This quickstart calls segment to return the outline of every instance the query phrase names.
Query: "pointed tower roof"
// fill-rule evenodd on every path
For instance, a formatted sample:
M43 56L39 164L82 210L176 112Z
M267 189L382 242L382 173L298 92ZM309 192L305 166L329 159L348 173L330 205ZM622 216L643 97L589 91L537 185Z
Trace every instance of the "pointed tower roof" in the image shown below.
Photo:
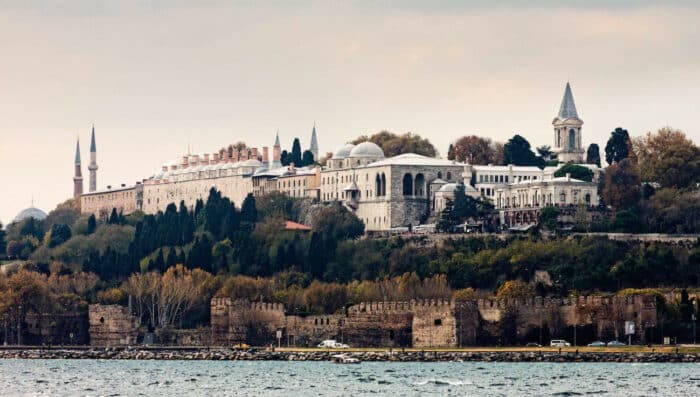
M81 164L80 149L79 143L79 139L78 139L76 144L75 161L75 165L79 165Z
M564 94L560 108L558 116L561 119L565 119L574 117L578 119L578 116L573 97L571 89L569 82L567 82Z
M276 138L274 146L281 146L280 144L279 135L279 131L277 131L276 136Z
M90 152L96 152L95 133L94 124L92 127L91 135L91 139Z
M313 127L312 131L310 145L309 150L315 153L316 152L318 151L317 133L316 130L315 121Z

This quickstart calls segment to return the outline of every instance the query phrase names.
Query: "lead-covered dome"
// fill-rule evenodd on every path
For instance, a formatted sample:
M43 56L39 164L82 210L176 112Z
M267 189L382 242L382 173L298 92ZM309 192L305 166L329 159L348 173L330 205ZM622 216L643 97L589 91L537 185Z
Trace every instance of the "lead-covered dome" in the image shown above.
M348 143L339 149L335 152L332 158L335 159L342 159L348 157L350 153L355 146L354 144Z
M44 220L48 215L42 210L32 206L23 210L14 218L13 223L17 223L29 218L34 218L37 220Z
M372 142L367 141L361 143L357 145L352 149L347 157L354 158L384 158L384 153L382 149L376 144Z

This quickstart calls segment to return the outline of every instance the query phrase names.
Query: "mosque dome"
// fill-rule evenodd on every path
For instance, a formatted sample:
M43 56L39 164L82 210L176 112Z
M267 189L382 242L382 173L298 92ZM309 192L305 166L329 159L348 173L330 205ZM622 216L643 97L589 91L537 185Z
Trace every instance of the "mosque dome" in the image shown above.
M382 149L376 144L372 142L367 141L359 144L352 149L350 153L347 157L356 158L384 158L384 153Z
M332 158L335 159L342 159L348 157L350 153L355 146L354 144L348 143L342 147L334 154Z
M29 218L34 218L37 220L44 220L48 215L42 210L32 206L23 210L14 218L13 223L17 223Z
M444 185L437 191L442 192L455 192L457 189L457 184L455 183L448 183Z

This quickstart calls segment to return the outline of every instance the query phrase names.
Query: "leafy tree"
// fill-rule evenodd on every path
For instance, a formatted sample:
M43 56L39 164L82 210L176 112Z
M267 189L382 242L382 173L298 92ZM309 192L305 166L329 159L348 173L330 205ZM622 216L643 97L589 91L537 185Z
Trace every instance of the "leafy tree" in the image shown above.
M306 150L303 152L301 166L307 166L312 165L316 162L315 161L313 154L310 150Z
M570 174L570 177L576 179L591 182L594 176L592 171L589 168L582 166L570 163L563 166L554 173L554 177L563 177L567 175L565 174Z
M87 223L87 227L86 234L89 235L94 233L97 227L96 218L94 214L91 214L88 219Z
M294 163L297 167L302 166L302 152L300 142L298 138L294 138L293 144L292 145L292 149L290 163Z
M611 136L608 141L605 148L606 158L606 163L611 164L618 163L625 159L630 155L631 145L630 139L628 131L622 128L618 127L611 134Z
M381 147L386 157L390 157L406 153L414 153L434 158L437 154L435 147L427 140L418 135L409 132L401 135L386 131L382 131L369 137L363 135L351 142L357 144L365 141L369 141L374 143Z
M472 135L462 137L452 144L451 143L448 152L448 159L478 165L487 165L485 164L495 163L495 158L496 150L494 144L490 139Z
M508 141L504 146L503 153L503 164L507 165L510 164L522 166L537 166L541 168L544 167L544 161L542 158L538 157L532 152L530 144L526 139L519 135L516 135Z
M544 146L537 147L536 150L539 156L545 160L549 160L554 154L555 153L551 150L551 146L547 145L542 145Z
M7 247L6 238L6 233L2 224L2 222L0 222L0 256L3 256L6 252Z
M242 205L241 212L241 223L246 225L251 226L258 220L258 215L256 206L256 202L255 198L252 193L249 193L244 200Z
M601 161L598 144L593 143L588 146L587 152L586 163L589 164L595 164L599 167L601 167Z
M556 207L552 206L546 206L541 210L539 218L539 224L549 230L555 232L559 230L559 224L558 219L560 212Z
M638 169L636 163L629 159L623 159L622 161L614 163L606 169L603 185L602 196L605 204L612 206L615 210L628 208L638 203L640 196L641 183Z
M634 151L637 156L641 179L645 182L656 182L665 187L684 188L693 186L700 181L700 149L681 131L666 127L653 134L649 132L645 136L634 139L633 144Z
M281 165L286 166L288 166L292 161L292 157L290 153L289 153L285 150L283 150L280 155L280 161Z
M55 223L52 227L50 233L50 237L48 247L52 248L64 243L70 239L72 234L69 226L64 224L59 224Z

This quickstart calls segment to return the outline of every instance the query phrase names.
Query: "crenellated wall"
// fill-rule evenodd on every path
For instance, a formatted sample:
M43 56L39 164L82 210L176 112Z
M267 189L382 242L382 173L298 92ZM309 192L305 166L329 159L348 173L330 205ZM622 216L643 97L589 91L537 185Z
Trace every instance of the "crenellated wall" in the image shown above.
M516 335L525 335L529 329L546 326L556 335L566 327L592 325L601 338L616 339L624 337L624 321L635 321L637 338L644 340L644 329L656 324L656 306L653 297L633 296L623 297L582 296L572 299L555 299L538 297L524 300L507 300L485 299L463 302L439 299L413 300L409 302L365 302L349 307L344 314L309 316L286 315L283 304L232 301L228 298L214 298L211 304L212 333L215 344L247 343L252 344L276 343L276 331L282 331L282 345L312 346L325 339L334 339L356 346L379 346L448 347L475 343L480 340L498 340L510 321Z

